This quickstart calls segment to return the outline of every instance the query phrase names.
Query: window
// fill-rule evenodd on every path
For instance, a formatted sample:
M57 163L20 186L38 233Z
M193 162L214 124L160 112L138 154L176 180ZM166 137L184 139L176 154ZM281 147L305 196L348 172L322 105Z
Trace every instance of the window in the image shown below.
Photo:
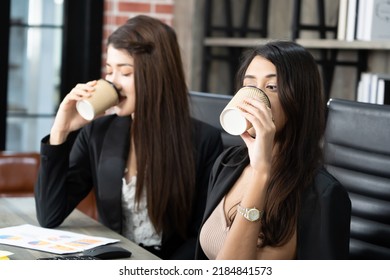
M6 144L7 150L20 151L28 151L37 150L41 137L49 132L58 103L60 82L62 37L63 25L63 0L12 0L9 39L9 64L7 98L7 127Z
M60 101L78 83L100 78L101 74L103 20L104 0L2 0L0 12L0 52L4 58L0 60L0 111L0 150L21 151L39 151L41 138L49 133Z

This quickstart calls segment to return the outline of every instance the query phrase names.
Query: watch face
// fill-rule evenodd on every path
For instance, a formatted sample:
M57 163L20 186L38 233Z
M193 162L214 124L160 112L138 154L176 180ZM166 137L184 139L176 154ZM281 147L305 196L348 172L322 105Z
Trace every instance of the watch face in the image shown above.
M259 210L255 209L250 209L247 214L248 215L248 219L252 221L255 221L259 219L260 218L260 214Z

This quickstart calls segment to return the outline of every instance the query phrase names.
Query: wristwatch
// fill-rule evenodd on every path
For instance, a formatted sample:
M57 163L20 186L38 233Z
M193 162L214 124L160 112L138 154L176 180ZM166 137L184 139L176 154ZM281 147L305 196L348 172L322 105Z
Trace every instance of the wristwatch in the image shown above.
M264 211L259 210L256 208L247 208L243 207L240 205L238 205L237 208L237 212L240 214L249 221L251 222L255 222L260 220L262 217L264 213Z

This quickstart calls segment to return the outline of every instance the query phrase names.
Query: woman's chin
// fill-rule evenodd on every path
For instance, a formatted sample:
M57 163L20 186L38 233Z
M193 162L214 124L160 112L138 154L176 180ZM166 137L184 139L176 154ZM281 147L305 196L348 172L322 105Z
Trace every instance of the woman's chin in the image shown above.
M130 110L126 110L118 106L116 106L112 109L114 109L114 113L118 116L122 117L131 115L133 112L128 111Z

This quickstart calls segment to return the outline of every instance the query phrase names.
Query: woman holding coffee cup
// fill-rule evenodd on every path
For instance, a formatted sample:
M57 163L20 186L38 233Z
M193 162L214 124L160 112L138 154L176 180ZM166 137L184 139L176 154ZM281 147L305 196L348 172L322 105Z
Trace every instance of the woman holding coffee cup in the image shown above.
M41 147L42 162L35 194L38 220L43 227L55 227L61 224L77 205L91 190L95 191L99 219L103 224L127 237L163 259L193 259L197 234L203 214L208 181L212 164L223 149L220 133L217 129L190 117L188 90L186 86L179 48L174 30L159 20L144 16L137 16L130 19L108 37L105 81L92 81L85 84L78 84L64 99L60 105L50 134L43 139ZM94 100L102 92L111 100L114 114L102 116L102 104L109 100L104 99Z
M242 98L240 102L234 104L250 124L251 129L243 132L241 136L246 145L229 148L222 153L215 163L211 176L205 213L198 241L196 259L348 259L351 203L347 192L336 179L329 174L322 164L321 140L325 125L325 110L326 106L322 92L322 83L316 62L308 51L296 43L287 41L272 41L248 51L237 74L238 88L247 89L253 87L261 89L268 98L262 98L260 94ZM229 122L235 113L225 119L224 112L221 116L221 121Z

